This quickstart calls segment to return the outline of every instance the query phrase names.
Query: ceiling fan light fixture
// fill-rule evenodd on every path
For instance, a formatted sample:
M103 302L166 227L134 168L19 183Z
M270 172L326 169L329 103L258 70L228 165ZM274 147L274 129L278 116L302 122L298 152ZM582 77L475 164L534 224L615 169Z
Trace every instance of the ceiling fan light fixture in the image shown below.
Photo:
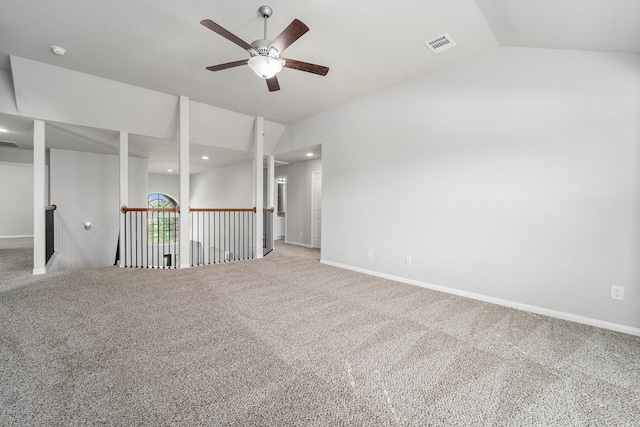
M264 79L268 79L274 77L277 73L281 71L282 65L280 61L269 56L263 55L257 55L249 59L248 64L251 69L255 72L255 74Z

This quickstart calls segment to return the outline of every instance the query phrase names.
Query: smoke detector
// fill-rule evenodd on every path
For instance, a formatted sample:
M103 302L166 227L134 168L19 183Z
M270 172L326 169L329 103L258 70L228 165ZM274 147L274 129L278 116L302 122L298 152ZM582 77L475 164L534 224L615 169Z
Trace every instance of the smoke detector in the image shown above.
M452 47L456 46L456 44L449 35L446 33L433 39L425 42L425 44L433 53L437 54Z
M55 46L51 46L51 51L55 54L59 56L61 56L65 55L66 51L67 50L62 47L58 46L53 45Z

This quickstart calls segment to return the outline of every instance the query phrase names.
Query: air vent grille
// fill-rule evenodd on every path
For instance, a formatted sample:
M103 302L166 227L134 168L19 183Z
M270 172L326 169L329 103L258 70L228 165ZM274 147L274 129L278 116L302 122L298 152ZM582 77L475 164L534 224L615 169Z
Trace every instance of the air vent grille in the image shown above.
M16 148L20 148L18 144L17 143L12 141L0 140L0 147L7 147Z
M437 54L452 47L456 46L456 44L449 35L446 33L442 35L431 40L425 42L431 51Z

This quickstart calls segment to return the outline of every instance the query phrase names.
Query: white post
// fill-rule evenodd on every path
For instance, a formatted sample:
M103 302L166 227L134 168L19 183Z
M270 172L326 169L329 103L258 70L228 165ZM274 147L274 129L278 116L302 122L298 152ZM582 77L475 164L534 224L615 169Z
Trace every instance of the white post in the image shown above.
M45 189L46 185L45 170L45 121L34 120L33 172L34 174L33 191L34 196L33 211L34 226L33 229L33 242L34 258L33 275L46 274L46 238L45 215L46 200Z
M129 180L128 175L128 132L121 132L120 133L119 160L119 185L120 207L127 206L129 197L128 184ZM124 249L126 244L125 240L126 236L125 223L125 215L120 212L119 252L119 266L122 268L126 266L125 253Z
M264 189L263 182L263 161L264 139L264 118L259 116L255 120L255 152L254 171L255 177L254 200L256 209L255 222L255 235L254 239L255 255L255 259L263 258L263 193Z
M189 150L189 125L190 121L189 112L189 98L184 96L180 96L179 101L179 166L180 188L180 202L179 235L180 247L179 268L190 268L190 191Z

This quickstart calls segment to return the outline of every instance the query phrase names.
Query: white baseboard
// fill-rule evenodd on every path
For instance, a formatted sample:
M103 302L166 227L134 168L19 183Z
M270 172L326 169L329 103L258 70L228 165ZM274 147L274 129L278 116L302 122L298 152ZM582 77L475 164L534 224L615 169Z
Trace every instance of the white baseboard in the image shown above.
M591 318L541 307L524 304L512 301L461 290L405 278L351 266L320 259L322 263L331 266L361 273L394 281L422 287L437 291L482 301L498 305L565 320L610 330L636 336L640 336L640 328L638 328Z
M0 239L18 238L33 238L33 234L29 235L22 235L4 236L0 236Z
M46 268L34 268L32 274L35 275L42 275L47 273L47 272Z
M307 248L313 248L312 245L302 243L294 242L289 241L285 240L285 243L288 244L299 246Z

